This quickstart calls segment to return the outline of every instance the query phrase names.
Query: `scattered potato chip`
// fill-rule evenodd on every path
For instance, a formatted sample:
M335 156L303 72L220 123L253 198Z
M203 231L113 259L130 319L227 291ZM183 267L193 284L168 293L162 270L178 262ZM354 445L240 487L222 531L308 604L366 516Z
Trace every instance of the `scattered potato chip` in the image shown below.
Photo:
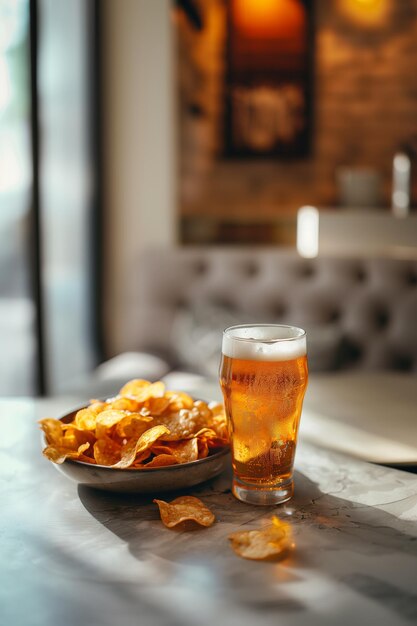
M169 503L162 500L154 499L153 501L158 505L162 522L167 528L172 528L186 521L193 521L202 526L207 527L211 526L215 521L215 516L204 504L201 500L193 496L181 496Z
M93 399L88 406L78 411L68 424L50 417L39 421L40 427L44 432L47 445L45 456L54 462L61 463L67 458L120 469L142 469L187 463L206 457L220 448L228 445L227 422L223 405L196 400L184 392L166 391L163 383L159 381L154 383L139 378L125 384L117 395L105 401Z
M290 547L291 539L291 530L289 524L280 520L275 515L272 519L272 524L260 530L244 531L237 532L229 535L231 546L237 555L250 560L275 560L283 557Z

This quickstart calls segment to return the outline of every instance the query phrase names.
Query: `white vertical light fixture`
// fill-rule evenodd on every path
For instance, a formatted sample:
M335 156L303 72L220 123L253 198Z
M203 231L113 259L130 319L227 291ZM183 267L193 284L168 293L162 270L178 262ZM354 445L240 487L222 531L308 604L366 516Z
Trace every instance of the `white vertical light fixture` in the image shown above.
M393 180L392 203L392 208L393 214L397 217L405 217L408 215L410 206L410 188L411 166L410 158L404 153L399 153L395 155L393 162Z
M312 206L303 206L298 210L297 219L297 235L296 244L298 253L305 258L313 258L317 256L319 251L319 212L317 208Z

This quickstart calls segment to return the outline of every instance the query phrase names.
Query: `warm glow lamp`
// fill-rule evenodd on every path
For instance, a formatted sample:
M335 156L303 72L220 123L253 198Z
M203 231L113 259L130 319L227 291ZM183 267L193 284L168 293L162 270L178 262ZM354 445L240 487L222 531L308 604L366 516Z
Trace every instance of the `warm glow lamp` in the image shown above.
M373 27L378 27L387 19L392 0L338 0L339 10L346 17L360 26Z
M284 36L289 37L293 33L297 34L304 23L305 15L302 4L297 0L233 0L233 19L236 26L242 33L250 37L275 37Z

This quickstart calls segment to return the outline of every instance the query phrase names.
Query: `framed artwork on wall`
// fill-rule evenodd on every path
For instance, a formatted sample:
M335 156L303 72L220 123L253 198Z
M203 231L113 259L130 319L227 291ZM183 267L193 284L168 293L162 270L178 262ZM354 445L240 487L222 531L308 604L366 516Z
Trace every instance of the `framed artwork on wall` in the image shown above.
M309 154L312 125L313 47L313 23L312 0L231 0L227 4L226 100L225 105L225 155L231 157L301 157Z

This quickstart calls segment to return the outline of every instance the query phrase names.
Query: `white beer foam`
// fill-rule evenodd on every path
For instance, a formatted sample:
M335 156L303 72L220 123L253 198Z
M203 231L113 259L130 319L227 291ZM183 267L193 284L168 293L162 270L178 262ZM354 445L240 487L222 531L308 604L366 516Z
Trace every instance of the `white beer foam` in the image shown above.
M287 326L267 326L260 326L233 327L225 331L223 335L222 351L224 355L235 359L239 359L259 361L284 361L298 358L306 355L307 351L306 338L304 331L295 327Z

